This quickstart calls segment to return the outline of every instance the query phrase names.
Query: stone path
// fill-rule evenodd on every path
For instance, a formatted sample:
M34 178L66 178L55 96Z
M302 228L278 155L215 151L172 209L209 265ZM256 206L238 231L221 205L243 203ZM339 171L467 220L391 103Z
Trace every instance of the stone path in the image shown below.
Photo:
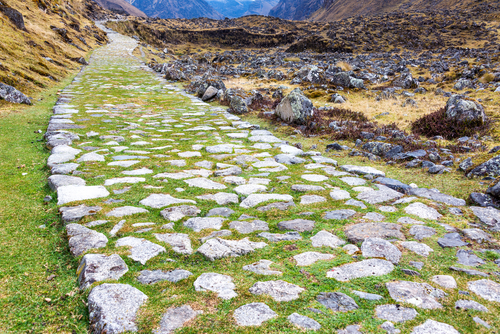
M337 162L316 151L292 147L268 131L208 104L159 78L131 55L138 43L133 39L109 32L112 43L95 51L90 63L60 95L46 134L47 146L53 151L47 164L51 168L50 187L56 192L72 255L80 261L77 275L80 289L89 291L88 300L90 330L95 333L120 333L126 331L170 333L184 326L193 326L196 332L233 332L249 326L257 332L297 332L303 330L346 333L458 333L498 325L494 317L500 309L499 262L494 255L499 246L496 238L500 214L496 209L468 208L459 200L428 190L412 192L416 197L410 197L389 186L370 182L377 177L390 177L374 168L351 165L337 166ZM459 324L454 319L466 313L473 315Z

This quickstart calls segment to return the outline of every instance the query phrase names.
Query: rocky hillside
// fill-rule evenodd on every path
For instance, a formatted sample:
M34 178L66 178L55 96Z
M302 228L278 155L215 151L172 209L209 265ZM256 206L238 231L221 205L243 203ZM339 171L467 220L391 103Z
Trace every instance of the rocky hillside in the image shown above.
M188 19L201 17L205 17L213 19L221 19L225 18L204 0L159 0L155 1L147 0L127 0L130 4L138 8L149 16L151 17L166 18L186 18Z
M281 0L269 13L270 16L278 17L283 19L296 20L305 20L312 14L319 9L320 9L324 1L325 0Z
M26 94L31 94L49 87L83 64L88 52L97 46L107 43L106 35L96 27L89 14L91 10L97 14L102 8L86 0L27 0L23 1L13 0L0 0L0 29L2 33L0 40L0 83L16 88ZM5 102L0 97L0 109Z
M118 14L124 15L128 15L140 17L147 17L147 15L126 1L124 0L95 0L100 6Z
M462 9L469 10L475 7L482 6L486 6L485 11L488 11L488 5L499 2L494 0L410 0L358 0L354 1L350 0L325 0L321 7L309 17L313 21L333 21L359 15L370 16L397 11L418 12L433 10L451 10ZM284 3L286 0L282 0Z

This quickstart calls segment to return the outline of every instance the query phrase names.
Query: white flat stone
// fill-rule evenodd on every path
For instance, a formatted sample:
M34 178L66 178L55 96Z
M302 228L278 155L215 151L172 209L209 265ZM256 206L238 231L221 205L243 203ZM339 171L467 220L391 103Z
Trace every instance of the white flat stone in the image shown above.
M57 189L58 205L61 205L75 201L79 201L100 198L106 197L110 195L106 188L102 186L82 186L70 185L68 186L62 186Z
M240 207L247 208L255 207L256 206L260 204L265 202L274 200L279 201L284 201L286 202L293 201L293 197L291 195L269 194L250 194L245 200L240 203Z
M106 216L111 217L120 217L137 214L142 213L148 213L149 211L145 209L131 206L126 206L122 207L116 208L106 214Z
M301 176L302 179L313 182L322 182L328 180L328 177L327 177L323 175L313 174L305 174Z
M197 203L193 200L185 199L179 199L167 194L152 194L139 202L142 205L157 209L172 205L172 204L191 203L195 204Z
M263 192L267 190L267 187L263 185L255 184L249 184L245 185L241 185L237 187L234 188L234 190L237 194L244 195L248 195L259 192Z
M300 204L303 205L304 205L319 203L328 201L324 197L317 195L303 195L305 196L301 196L301 200Z
M123 161L114 161L107 164L109 166L118 166L128 168L126 167L131 167L131 166L140 162L139 160L125 160Z
M192 187L196 187L206 189L224 189L228 188L224 185L205 178L196 178L192 179L184 180L185 183Z
M214 273L203 273L195 280L194 285L196 291L212 291L217 293L219 298L226 299L226 300L231 299L237 296L237 293L234 292L235 286L230 276Z
M325 254L317 252L306 252L293 256L293 257L297 263L297 266L307 266L311 265L320 260L329 260L334 258L335 257L331 254Z
M330 197L334 200L342 200L351 198L350 193L345 190L339 189L335 189L330 192Z
M419 217L423 219L437 220L443 216L436 210L420 202L414 202L416 203L412 203L405 208L405 212L408 214L411 214Z
M133 184L146 181L146 179L142 177L122 177L120 178L114 178L106 180L105 181L104 185L106 186L110 186L116 184L120 184L124 183L129 184Z
M154 172L150 169L146 168L142 168L140 169L129 171L123 171L122 174L127 175L142 175L151 174Z

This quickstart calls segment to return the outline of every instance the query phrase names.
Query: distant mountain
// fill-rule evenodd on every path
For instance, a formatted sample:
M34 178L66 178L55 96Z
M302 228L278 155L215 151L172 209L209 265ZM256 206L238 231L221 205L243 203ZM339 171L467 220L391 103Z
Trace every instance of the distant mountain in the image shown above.
M201 17L205 17L215 19L221 19L225 18L204 0L126 0L132 5L138 8L151 17L165 18L184 18L188 19Z
M124 0L93 0L97 3L104 8L116 13L121 14L134 16L139 17L147 17L147 15L126 1Z
M268 15L269 11L280 1L278 0L205 0L220 13L229 18L235 18L240 17L246 15Z
M269 16L279 17L279 18L291 20L305 20L312 14L320 8L325 0L280 0L278 4L269 12ZM359 0L349 0L354 2Z

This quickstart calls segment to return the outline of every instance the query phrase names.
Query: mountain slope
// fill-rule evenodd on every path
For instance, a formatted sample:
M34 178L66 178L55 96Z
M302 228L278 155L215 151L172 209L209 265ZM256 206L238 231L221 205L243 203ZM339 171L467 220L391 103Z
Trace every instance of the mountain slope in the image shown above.
M255 0L251 2L245 15L268 15L269 13L279 2L278 0Z
M324 1L325 0L280 0L279 2L269 13L270 16L278 17L283 19L296 20L304 20L308 18L311 14L320 9Z
M235 18L240 17L246 15L268 15L269 11L280 1L278 0L206 0L208 3L210 5L220 13L225 16L229 18Z
M124 14L139 17L147 17L147 15L129 3L124 0L94 0L101 6L113 12L120 14Z
M366 16L382 14L393 11L416 11L420 12L428 10L442 10L465 9L469 9L474 5L491 2L498 2L494 0L358 0L354 1L350 0L325 0L322 6L308 18L314 21L321 21L325 22L338 20L354 16L362 15Z
M167 18L186 18L188 19L200 17L205 17L213 19L221 19L225 18L204 0L127 0L129 3L142 11L150 17Z

